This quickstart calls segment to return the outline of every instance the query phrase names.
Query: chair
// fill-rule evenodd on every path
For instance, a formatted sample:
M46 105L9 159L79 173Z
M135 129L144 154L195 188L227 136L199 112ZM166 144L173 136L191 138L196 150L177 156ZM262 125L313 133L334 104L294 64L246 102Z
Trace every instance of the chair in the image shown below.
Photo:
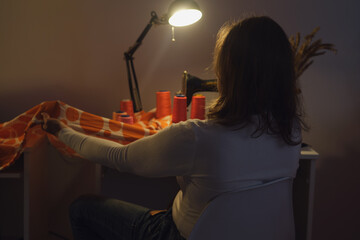
M231 240L235 239L244 240L291 240L295 239L294 223L292 201L292 178L282 178L267 183L247 188L237 192L222 194L211 201L203 211L195 225L188 239L189 240Z

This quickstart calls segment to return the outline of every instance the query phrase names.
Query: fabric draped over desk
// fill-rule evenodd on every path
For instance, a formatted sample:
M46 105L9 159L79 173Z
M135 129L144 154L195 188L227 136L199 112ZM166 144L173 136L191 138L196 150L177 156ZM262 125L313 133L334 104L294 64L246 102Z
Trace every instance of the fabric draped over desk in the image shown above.
M33 147L43 138L47 138L51 144L63 154L69 156L79 156L71 149L61 142L54 136L46 132L41 128L42 112L46 112L53 118L57 118L72 128L80 132L90 135L114 141L123 144L127 144L143 137L157 133L160 130L170 125L172 121L171 116L166 116L160 119L155 119L156 111L154 110L147 112L141 111L134 116L136 122L132 124L123 123L86 112L59 101L46 101L32 108L9 121L4 123L0 123L0 170L9 166L23 153L25 149Z

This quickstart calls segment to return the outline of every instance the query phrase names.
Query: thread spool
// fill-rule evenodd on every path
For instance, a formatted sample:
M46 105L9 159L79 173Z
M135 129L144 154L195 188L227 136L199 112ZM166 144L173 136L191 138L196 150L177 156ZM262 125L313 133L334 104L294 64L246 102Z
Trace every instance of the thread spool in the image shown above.
M204 120L205 118L205 96L201 95L194 95L192 98L191 115L191 119L199 119Z
M161 118L167 116L171 114L171 103L170 92L168 91L158 91L156 94L156 118Z
M120 120L121 122L129 124L133 124L134 123L133 118L132 116L128 115L121 115Z
M120 110L127 113L129 115L133 117L134 116L134 112L133 105L132 101L128 99L125 99L120 102Z
M113 112L112 117L113 120L120 121L120 119L121 115L125 115L128 113L121 111L115 111L117 112Z
M181 121L186 121L187 117L187 97L183 95L178 95L174 96L173 107L172 123L177 123Z

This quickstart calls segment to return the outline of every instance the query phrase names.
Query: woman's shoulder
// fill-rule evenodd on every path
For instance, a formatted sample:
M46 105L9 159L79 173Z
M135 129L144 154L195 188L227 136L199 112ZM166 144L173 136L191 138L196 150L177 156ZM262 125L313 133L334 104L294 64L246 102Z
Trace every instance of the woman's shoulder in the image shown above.
M203 134L205 132L212 131L219 127L219 126L212 121L207 120L193 119L188 119L188 120L177 123L175 123L164 129L167 132L171 132L172 134L193 135L195 135L194 136Z
M174 124L172 124L172 127L179 128L197 130L212 130L223 127L221 125L216 123L215 121L211 120L189 119L185 121L184 121Z
M233 125L229 126L224 125L212 119L207 119L203 120L197 119L188 119L188 120L173 124L169 127L174 131L179 131L185 134L190 133L198 136L202 135L207 136L214 135L218 136L222 135L227 136L227 135L250 136L255 127L250 124L248 126L244 126L240 124Z

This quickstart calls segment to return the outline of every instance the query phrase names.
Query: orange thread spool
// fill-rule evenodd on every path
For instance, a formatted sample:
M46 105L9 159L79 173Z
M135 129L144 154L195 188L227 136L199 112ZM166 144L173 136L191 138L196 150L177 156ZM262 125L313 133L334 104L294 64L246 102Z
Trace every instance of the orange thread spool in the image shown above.
M128 99L125 99L120 102L120 110L127 113L129 115L133 117L134 116L134 112L133 105L132 101Z
M128 115L121 115L121 122L125 123L132 124L134 123L133 118L132 116Z
M171 114L171 105L170 92L168 91L158 91L156 94L157 101L156 102L156 118L161 118L167 116Z
M113 112L112 119L113 120L120 121L120 119L121 115L128 114L126 112L120 111L116 111L118 112Z
M196 95L192 97L191 117L191 119L199 119L204 120L205 118L205 96L201 95Z
M178 95L174 96L173 107L172 123L177 123L181 121L186 121L187 117L187 97L183 95Z

